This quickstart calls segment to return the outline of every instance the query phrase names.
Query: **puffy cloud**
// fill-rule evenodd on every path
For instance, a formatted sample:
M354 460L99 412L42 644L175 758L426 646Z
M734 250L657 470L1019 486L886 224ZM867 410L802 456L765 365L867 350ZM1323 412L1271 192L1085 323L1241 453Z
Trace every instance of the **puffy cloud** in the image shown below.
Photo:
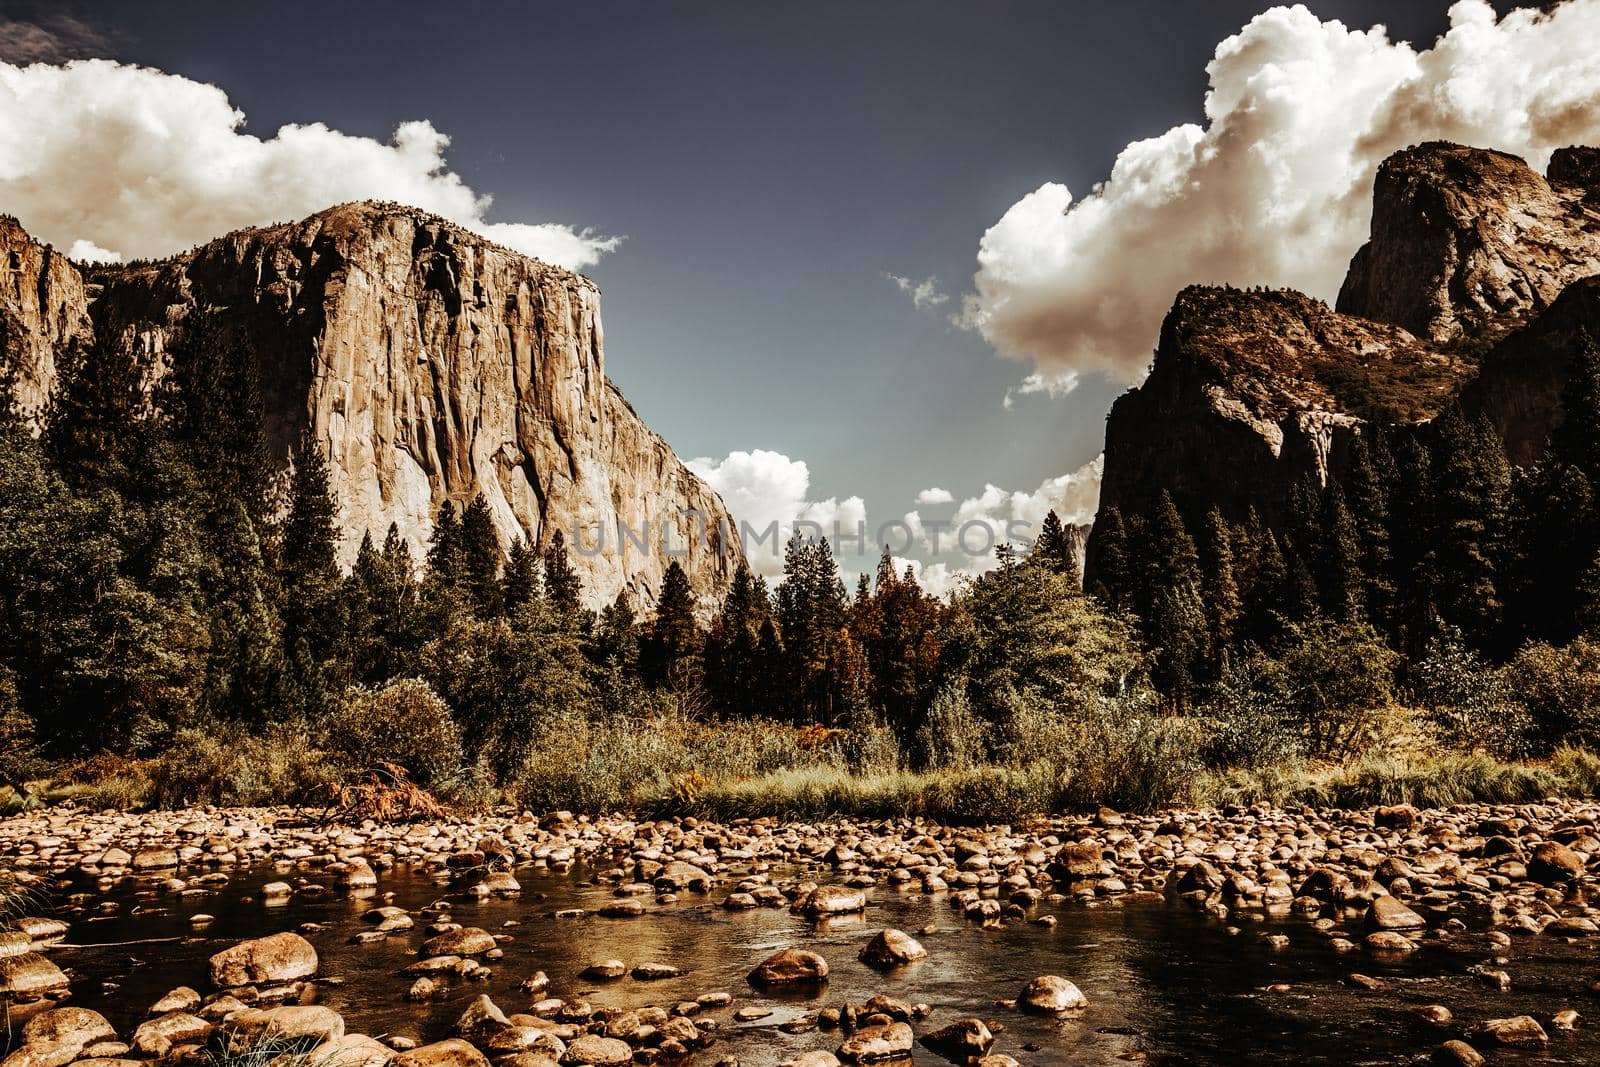
M797 521L815 523L831 541L837 528L848 539L841 549L846 555L872 551L870 541L862 547L854 540L866 519L865 503L860 496L808 500L810 477L808 464L775 451L757 449L752 451L733 451L723 458L699 457L688 461L686 465L720 495L736 521L756 535L746 537L746 553L753 571L771 576L782 572L782 548ZM776 539L761 536L775 523L778 530ZM806 527L803 534L816 532Z
M1019 384L1008 389L1003 400L1004 409L1010 410L1014 405L1016 397L1043 393L1052 399L1058 399L1071 393L1078 385L1080 375L1074 372L1068 372L1058 375L1048 375L1038 372L1026 376Z
M1097 508L1104 456L1098 456L1075 471L1045 480L1034 490L1010 490L988 483L980 494L960 500L949 519L924 519L916 509L903 516L905 530L898 531L891 547L905 551L914 545L927 560L895 555L898 570L910 564L924 588L942 597L958 587L962 580L976 577L999 565L994 550L997 544L1009 541L1025 550L1037 535L1047 513L1053 509L1065 523L1079 524L1091 522ZM919 495L919 503L953 503L954 497L944 490L929 490ZM937 501L922 500L931 493L941 496ZM906 540L906 531L910 531L910 546L899 543Z
M1103 455L1096 457L1075 471L1045 480L1036 489L1009 491L993 484L987 484L981 494L963 499L958 505L949 526L957 530L968 522L984 522L994 531L996 540L1006 540L1008 524L1016 524L1013 529L1026 532L1029 541L1036 535L1047 513L1053 509L1064 523L1081 524L1092 522L1097 506L1103 467Z
M941 561L926 564L919 560L894 557L897 573L902 573L909 565L923 590L939 598L947 598L966 582L998 566L998 561L992 556L974 558L961 565L952 566L949 562Z
M950 297L940 289L937 277L931 276L919 282L887 272L885 277L895 283L900 291L911 296L913 305L916 309L929 309L946 303Z
M955 499L951 491L938 487L930 487L919 492L916 498L917 503L925 505L934 505L952 503Z
M1463 0L1450 9L1450 29L1426 51L1389 40L1382 26L1363 31L1318 19L1303 6L1273 8L1221 43L1209 65L1204 127L1191 123L1125 146L1106 180L1076 202L1066 186L1049 182L1018 201L982 236L974 292L964 300L961 321L981 331L1003 356L1032 361L1047 379L1091 372L1128 383L1143 377L1163 314L1176 291L1190 282L1292 286L1326 299L1335 296L1350 257L1367 235L1374 170L1385 156L1410 144L1440 138L1515 152L1540 168L1556 146L1600 140L1600 0L1568 0L1547 12L1519 9L1499 20L1486 0Z
M80 239L73 242L69 249L67 254L70 259L80 262L101 263L113 263L120 262L122 258L120 253L99 247L91 241Z
M391 199L434 212L513 249L575 270L591 265L621 240L555 223L489 222L490 197L474 192L444 162L449 139L425 120L402 123L389 142L345 134L321 124L287 125L265 140L244 132L245 117L220 88L154 70L103 60L78 60L61 66L0 64L0 202L34 234L61 247L130 258L165 256L239 227L296 219L337 203L361 199Z

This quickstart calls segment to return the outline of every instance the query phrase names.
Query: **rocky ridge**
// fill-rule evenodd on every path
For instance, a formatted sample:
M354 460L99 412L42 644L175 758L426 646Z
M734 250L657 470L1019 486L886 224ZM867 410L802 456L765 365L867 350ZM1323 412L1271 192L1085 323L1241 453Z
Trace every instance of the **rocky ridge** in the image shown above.
M364 534L381 539L391 522L416 546L425 545L442 502L466 503L483 493L504 545L519 535L542 545L558 530L589 550L571 553L592 603L608 602L626 587L651 605L670 558L660 549L665 524L696 533L680 562L701 597L719 596L738 557L737 532L723 504L641 420L605 373L599 289L586 277L527 258L416 209L363 201L337 206L299 222L237 231L169 260L80 270L11 223L0 228L0 261L18 265L0 297L0 323L17 400L37 408L56 384L55 350L97 336L108 349L134 353L153 380L163 374L166 355L197 310L213 309L250 338L259 366L269 437L281 457L304 429L325 451L338 504L343 560L350 562ZM638 534L648 523L651 546L642 551L621 534L623 525Z
M1101 506L1142 514L1166 491L1194 522L1213 506L1237 522L1254 506L1269 522L1281 514L1296 483L1338 472L1350 438L1368 423L1407 427L1428 421L1454 400L1494 421L1518 462L1535 460L1558 417L1559 392L1582 328L1594 334L1600 321L1600 149L1575 147L1555 152L1545 177L1506 153L1431 142L1394 154L1377 172L1371 239L1355 254L1335 308L1295 292L1192 287L1179 294L1165 322L1149 377L1117 400L1108 419Z

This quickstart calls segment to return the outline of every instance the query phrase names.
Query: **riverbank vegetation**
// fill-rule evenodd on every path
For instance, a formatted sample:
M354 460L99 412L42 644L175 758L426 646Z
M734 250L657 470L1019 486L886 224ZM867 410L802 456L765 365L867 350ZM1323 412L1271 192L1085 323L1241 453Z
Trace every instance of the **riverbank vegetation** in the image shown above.
M365 782L411 785L450 805L742 815L917 815L974 822L1077 807L1270 802L1344 805L1596 794L1600 764L1584 747L1600 744L1600 583L1589 580L1600 528L1587 487L1600 474L1600 357L1592 352L1568 392L1568 423L1596 434L1561 433L1538 471L1512 471L1486 428L1450 414L1424 438L1393 447L1380 434L1350 469L1361 485L1307 488L1282 528L1207 518L1198 541L1170 498L1145 517L1107 516L1086 594L1071 537L1053 514L1027 554L1001 545L996 567L941 601L885 557L849 592L828 544L791 539L775 589L742 565L722 604L696 604L682 570L670 566L649 618L627 594L594 612L560 535L502 548L484 500L442 506L427 551L416 554L394 529L366 538L348 572L338 567L334 501L318 448L302 440L288 476L274 479L247 348L219 327L202 323L172 355L172 372L151 398L130 367L106 360L72 368L41 434L14 418L0 428L0 782L12 804L65 799L105 806L326 802ZM1542 617L1516 605L1555 594L1555 567L1569 565L1559 613ZM1524 485L1565 486L1555 515ZM1418 534L1419 499L1434 525Z

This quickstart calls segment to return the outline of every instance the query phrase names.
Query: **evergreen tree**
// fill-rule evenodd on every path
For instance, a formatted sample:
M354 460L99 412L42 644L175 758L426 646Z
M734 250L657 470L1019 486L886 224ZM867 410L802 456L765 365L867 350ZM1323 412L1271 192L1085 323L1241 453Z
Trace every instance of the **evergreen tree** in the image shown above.
M1344 481L1345 496L1355 528L1362 582L1361 599L1370 622L1393 640L1397 583L1390 541L1391 491L1397 478L1393 458L1389 449L1388 435L1381 427L1371 427L1353 439Z
M774 674L780 667L781 654L765 581L753 574L741 559L723 603L710 628L704 644L704 675L712 704L726 714L743 717L774 714L772 702L777 690Z
M447 499L441 506L430 538L427 564L430 577L437 582L453 588L464 582L466 570L464 539L455 506Z
M166 355L172 370L163 384L163 406L170 414L173 432L196 470L205 472L204 490L219 509L241 506L258 531L268 522L273 503L272 464L268 448L260 393L257 357L245 332L231 327L210 308L191 313Z
M1355 622L1365 618L1364 594L1367 585L1362 570L1362 554L1357 526L1346 502L1345 494L1337 481L1330 481L1322 495L1321 518L1321 549L1316 561L1316 578L1323 612L1331 619L1343 622Z
M1553 462L1557 465L1576 468L1593 484L1600 483L1600 347L1586 329L1582 331L1562 390L1559 420L1551 435L1549 449Z
M285 645L291 649L302 639L306 645L306 655L320 664L330 653L342 625L339 615L339 576L336 554L335 504L332 497L326 463L310 432L303 433L294 453L288 512L282 527L279 565L284 598Z
M1482 649L1497 645L1503 620L1500 571L1506 556L1503 539L1507 524L1511 474L1502 442L1486 420L1470 420L1454 406L1436 421L1432 464L1433 516L1436 527L1437 566L1441 575L1438 610L1444 621L1460 629L1471 647Z
M127 458L148 426L143 376L132 352L109 346L99 349L62 353L68 360L58 367L60 381L46 418L45 441L55 471L74 487L92 483L128 486Z
M1428 449L1413 436L1403 441L1396 450L1396 490L1392 499L1406 502L1405 508L1392 508L1390 518L1390 542L1394 553L1396 573L1405 577L1398 590L1395 615L1396 633L1401 648L1411 655L1420 655L1436 629L1441 580L1433 489L1432 461Z
M685 690L698 685L701 647L700 634L695 615L696 601L685 572L674 559L664 574L655 617L650 628L648 667L649 680L657 686L670 687L681 695Z
M1282 632L1285 622L1284 611L1288 586L1288 569L1277 536L1261 519L1253 507L1247 517L1242 537L1248 548L1245 554L1249 561L1244 596L1244 610L1240 632L1241 644L1268 645Z
M513 542L507 557L502 580L501 597L503 608L508 617L514 618L518 612L543 595L540 574L540 563L535 553L522 538L518 537Z
M502 613L502 591L500 582L501 552L499 541L486 499L480 492L462 514L460 529L463 582L479 618L491 618Z
M1196 690L1197 674L1208 652L1208 634L1201 590L1202 580L1197 548L1169 494L1163 492L1152 520L1148 557L1147 583L1151 591L1151 605L1145 630L1154 651L1152 674L1165 697L1181 710L1188 706Z
M1101 507L1091 535L1094 550L1092 571L1087 578L1088 591L1112 614L1125 615L1134 611L1133 572L1128 555L1127 534L1121 512L1114 504Z
M1047 514L1042 524L1040 534L1036 540L1030 558L1057 573L1064 574L1076 579L1079 573L1079 563L1074 539L1068 529L1064 526L1056 512L1052 509Z
M1208 627L1208 639L1217 671L1225 670L1242 612L1242 600L1236 576L1233 548L1235 533L1217 508L1212 508L1206 518L1200 545L1203 563L1202 593Z
M582 589L581 580L570 563L563 533L559 529L553 532L543 555L543 583L546 596L559 616L575 623L581 607Z

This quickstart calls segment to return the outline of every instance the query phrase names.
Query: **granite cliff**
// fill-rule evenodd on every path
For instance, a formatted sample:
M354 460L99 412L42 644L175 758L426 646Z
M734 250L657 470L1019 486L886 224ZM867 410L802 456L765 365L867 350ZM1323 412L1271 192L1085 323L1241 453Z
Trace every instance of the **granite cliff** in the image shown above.
M153 379L163 373L164 355L196 309L211 308L248 332L258 359L269 434L280 457L305 428L326 453L339 510L343 558L348 563L365 532L380 540L391 522L417 546L426 542L442 502L486 497L504 545L519 535L542 545L558 530L592 551L604 535L605 551L571 553L593 603L607 602L626 586L650 606L670 559L661 548L665 522L695 533L703 521L710 533L689 538L681 563L700 597L720 596L739 555L737 536L723 504L642 421L605 373L599 289L580 275L527 258L426 213L396 205L365 202L333 207L300 222L238 231L166 261L80 270L11 223L0 231L0 252L14 265L0 298L5 354L17 401L37 406L55 385L55 348L96 336L104 350L133 351ZM648 521L651 545L643 551L620 531L643 531Z
M1505 153L1432 142L1394 154L1376 173L1371 238L1353 257L1335 308L1295 292L1192 287L1179 294L1164 324L1149 377L1116 401L1108 419L1101 503L1131 515L1146 512L1166 490L1193 524L1212 506L1238 522L1253 506L1272 522L1299 481L1338 472L1350 439L1367 425L1412 426L1428 421L1454 400L1494 421L1517 462L1536 460L1559 414L1559 394L1582 329L1600 338L1600 149L1574 147L1557 151L1543 176ZM1092 574L1095 551L1092 535L1087 560Z

